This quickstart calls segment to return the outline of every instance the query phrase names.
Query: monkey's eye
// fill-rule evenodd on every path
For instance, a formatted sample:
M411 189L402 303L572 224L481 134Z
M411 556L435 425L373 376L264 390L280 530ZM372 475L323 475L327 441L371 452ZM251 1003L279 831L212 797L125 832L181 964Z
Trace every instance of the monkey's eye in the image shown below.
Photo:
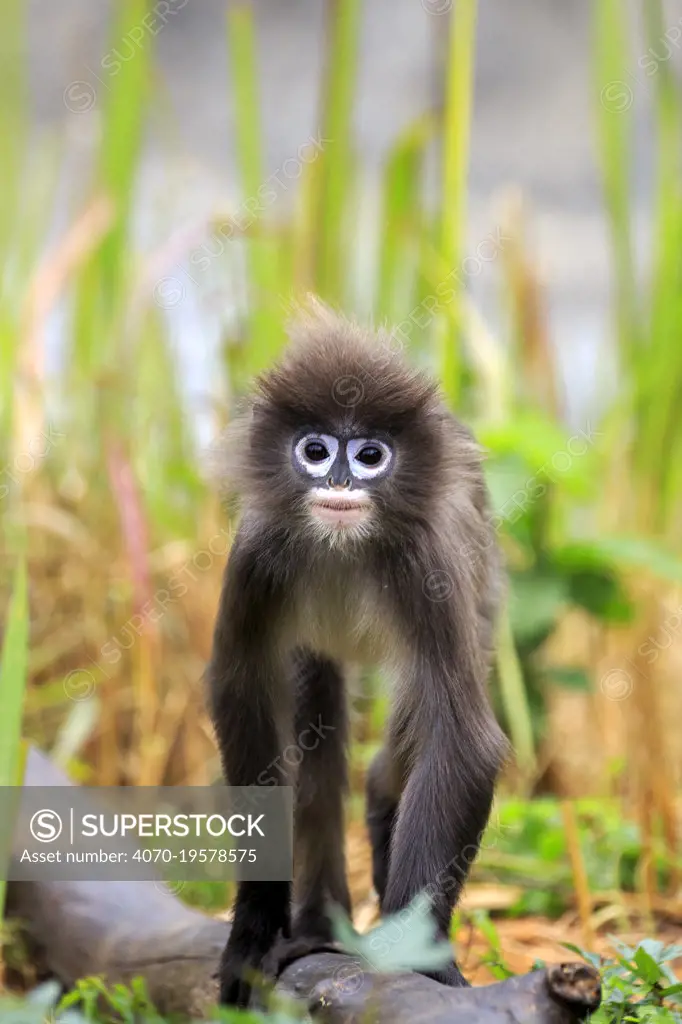
M318 441L309 441L304 448L304 457L310 462L319 462L323 461L329 457L329 453L323 443Z
M294 456L299 468L309 475L316 477L324 476L330 469L338 452L339 443L337 439L329 435L315 434L307 434L296 443L294 450Z
M382 441L375 439L355 439L348 442L347 451L349 466L353 475L358 478L363 479L373 478L383 474L388 468L392 459L392 452L390 447Z
M366 466L371 467L377 466L381 461L383 457L382 450L377 446L369 444L363 447L355 456L356 460Z

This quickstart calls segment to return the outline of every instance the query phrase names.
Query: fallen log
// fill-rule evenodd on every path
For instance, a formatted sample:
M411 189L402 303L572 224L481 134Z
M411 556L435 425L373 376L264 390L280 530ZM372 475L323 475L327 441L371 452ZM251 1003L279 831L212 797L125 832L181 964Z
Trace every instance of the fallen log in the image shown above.
M8 914L19 921L41 963L67 987L85 975L101 974L109 982L128 982L136 976L144 977L152 1001L162 1013L196 1017L206 1014L217 1000L216 967L231 926L186 906L161 882L14 882L8 888ZM331 1024L488 1024L567 1024L584 1019L599 1006L600 988L597 972L584 964L564 964L491 985L467 989L452 989L414 973L383 975L364 970L360 960L344 953L323 951L306 956L285 967L276 989L304 1003L314 1019ZM66 785L69 781L44 755L31 750L27 766L26 785Z

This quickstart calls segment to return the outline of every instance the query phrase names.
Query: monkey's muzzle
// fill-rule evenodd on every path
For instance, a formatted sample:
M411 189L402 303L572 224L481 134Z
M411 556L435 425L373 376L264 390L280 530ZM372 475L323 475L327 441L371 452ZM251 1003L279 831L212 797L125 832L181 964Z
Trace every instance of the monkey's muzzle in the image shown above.
M341 528L356 526L366 521L370 515L371 505L371 500L366 491L335 490L330 488L314 488L311 492L309 505L310 511L314 518L329 525Z

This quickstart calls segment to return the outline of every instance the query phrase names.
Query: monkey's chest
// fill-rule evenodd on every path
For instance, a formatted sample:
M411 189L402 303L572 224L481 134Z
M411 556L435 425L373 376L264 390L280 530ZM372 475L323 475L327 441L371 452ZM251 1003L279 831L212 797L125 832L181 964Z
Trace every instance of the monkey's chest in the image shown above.
M293 611L292 622L296 624L289 634L294 645L305 646L340 661L351 661L369 665L385 661L390 655L391 640L389 632L385 597L360 577L330 574L326 579L316 581L314 585L302 587L297 596L296 607Z

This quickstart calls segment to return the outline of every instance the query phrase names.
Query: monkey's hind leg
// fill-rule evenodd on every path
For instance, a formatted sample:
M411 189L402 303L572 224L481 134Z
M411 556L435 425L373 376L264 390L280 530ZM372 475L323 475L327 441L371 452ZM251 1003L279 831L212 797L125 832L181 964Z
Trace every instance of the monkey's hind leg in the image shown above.
M374 887L378 895L380 907L383 903L388 879L391 839L399 807L400 792L390 754L387 748L382 748L374 758L367 773L366 792L366 821L372 849L372 870Z
M295 742L300 752L301 762L299 767L295 809L295 857L294 901L296 909L292 930L293 939L327 944L332 938L327 910L329 903L337 903L349 914L351 908L345 868L344 833L344 799L347 789L347 748L348 733L345 685L341 667L331 660L308 651L299 651L297 658L297 674L295 724Z

